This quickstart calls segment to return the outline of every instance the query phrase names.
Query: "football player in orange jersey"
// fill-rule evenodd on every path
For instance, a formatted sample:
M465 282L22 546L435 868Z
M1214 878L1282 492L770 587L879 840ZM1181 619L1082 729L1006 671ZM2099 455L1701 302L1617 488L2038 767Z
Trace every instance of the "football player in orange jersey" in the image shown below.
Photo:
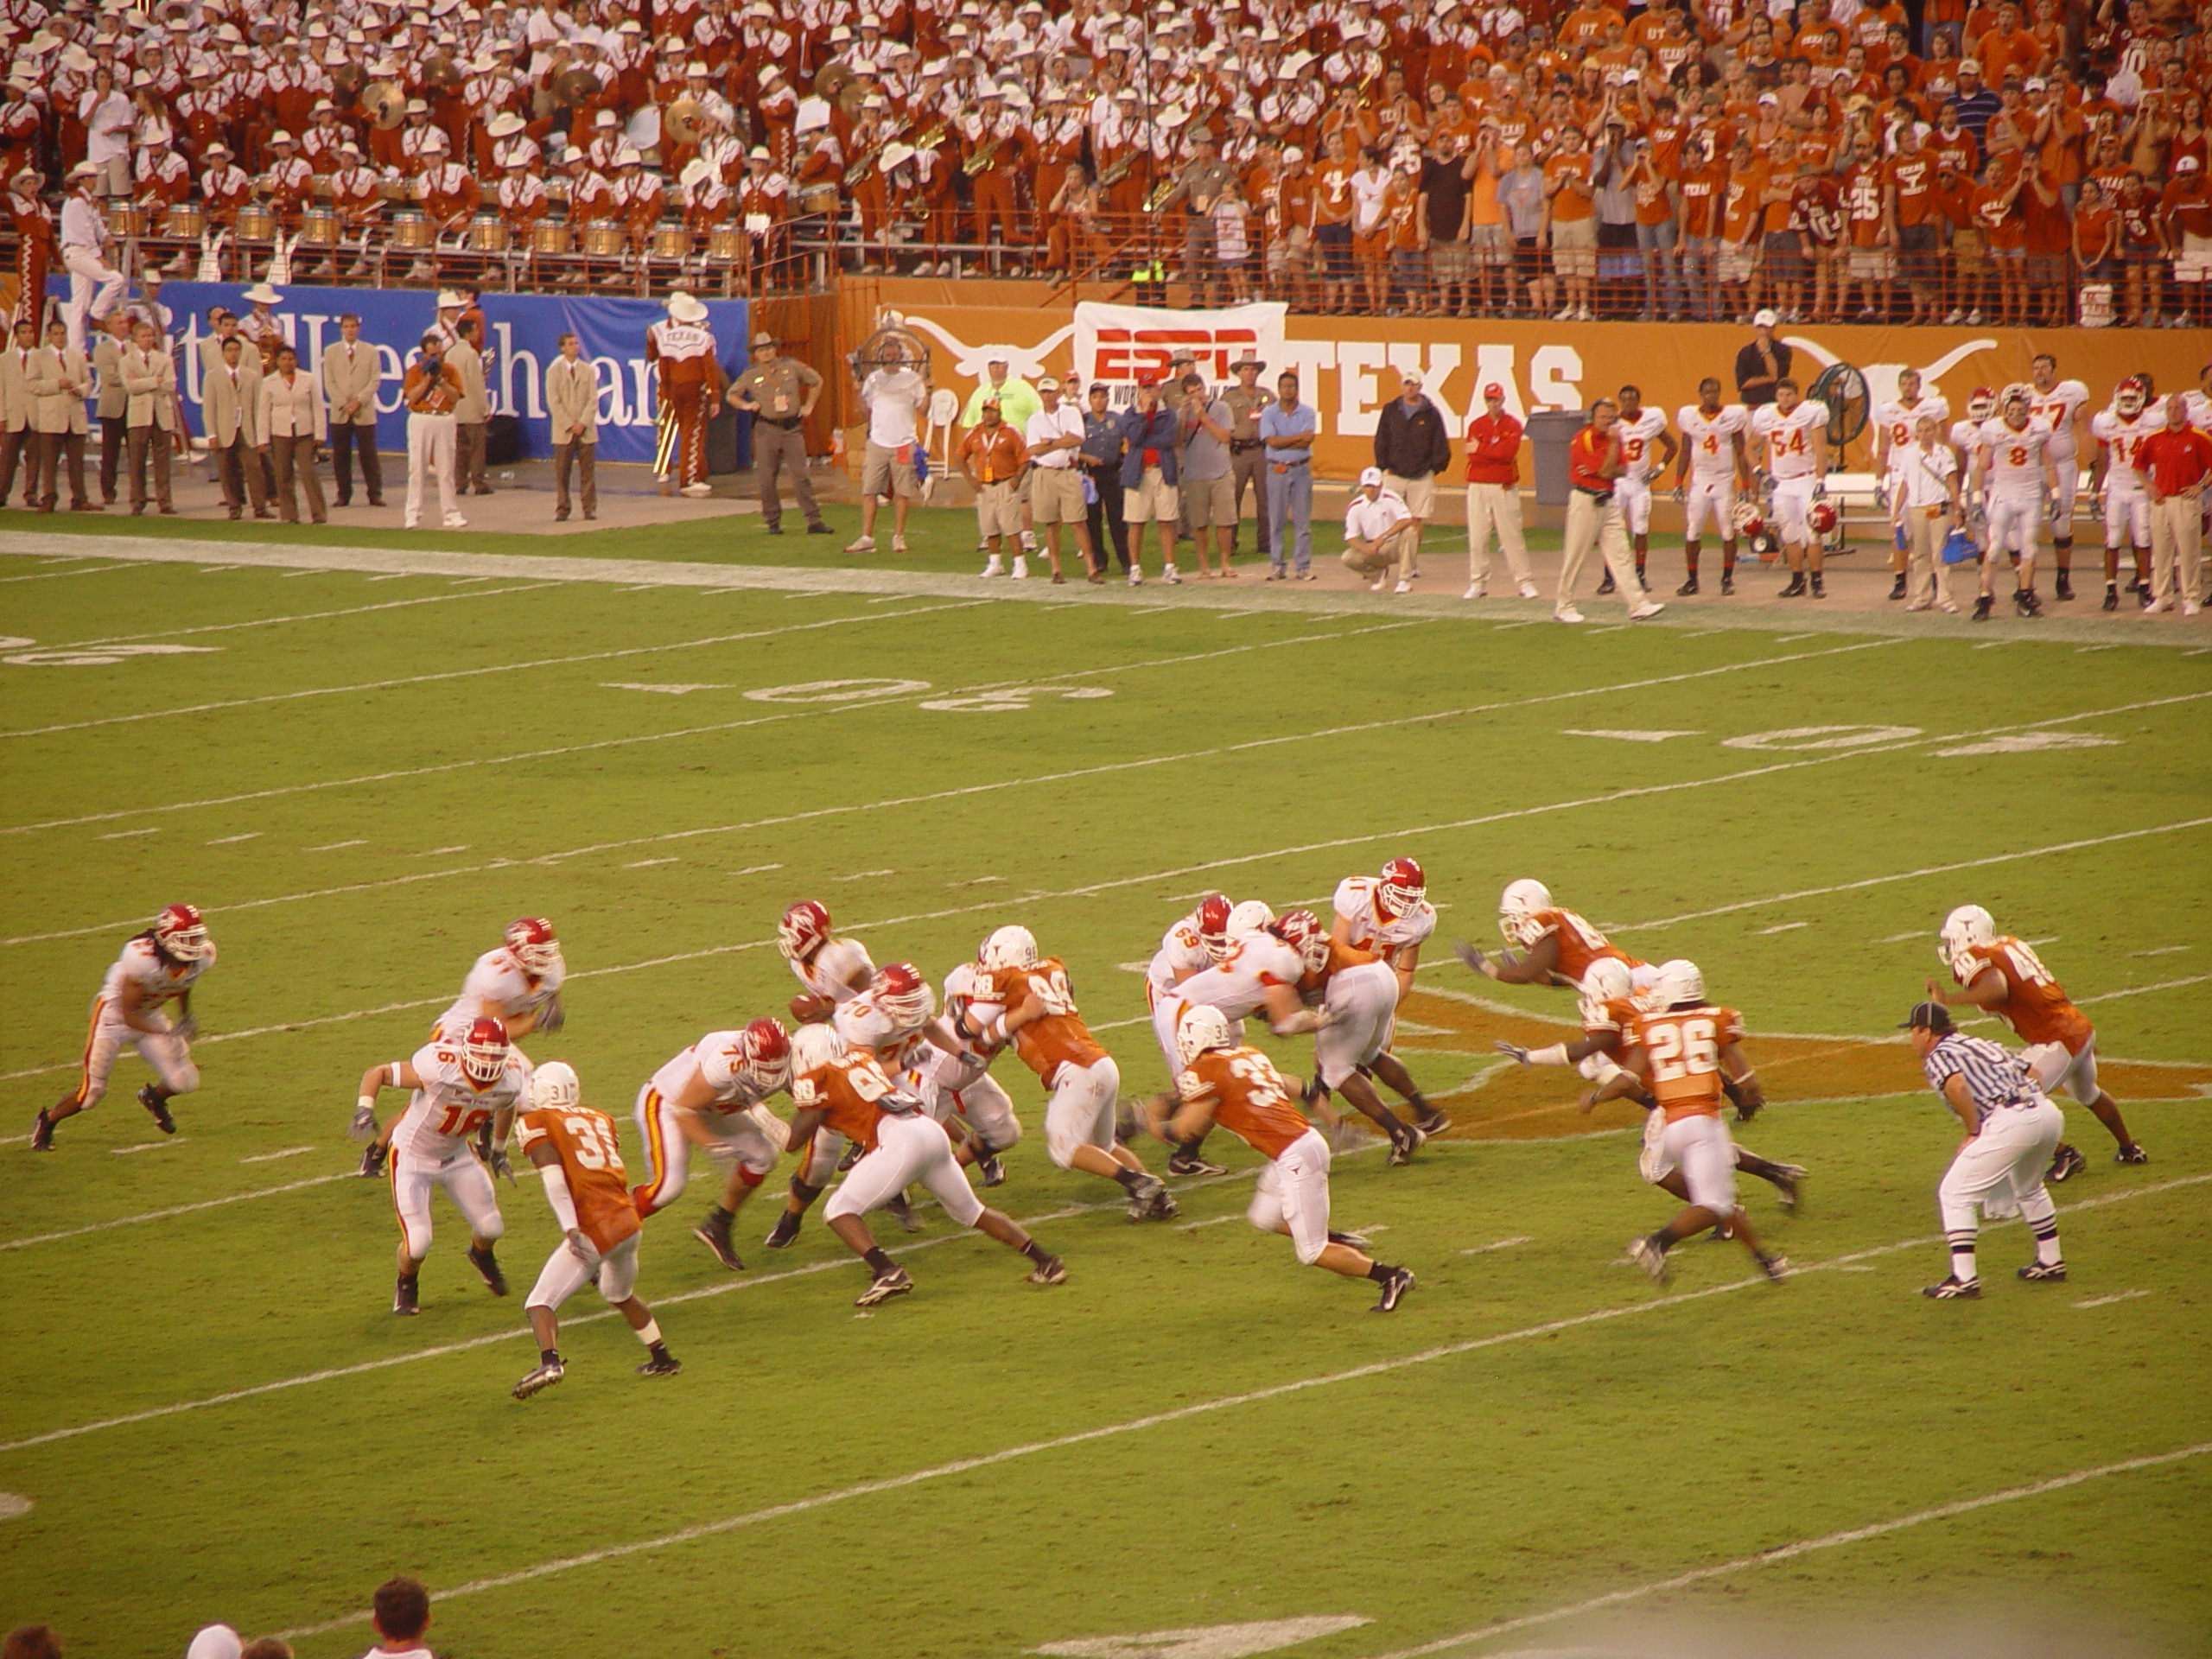
M855 1304L866 1308L912 1290L912 1277L877 1245L863 1217L917 1181L927 1187L957 1224L976 1229L1020 1253L1033 1263L1030 1282L1058 1284L1066 1278L1064 1262L1036 1243L1015 1222L982 1204L955 1159L950 1136L914 1097L899 1090L872 1055L849 1048L833 1027L810 1023L792 1039L792 1142L801 1145L820 1129L833 1129L865 1150L824 1208L827 1224L872 1270L872 1281Z
M1573 1065L1586 1080L1599 1084L1611 1076L1625 1057L1625 1035L1637 1011L1628 968L1618 960L1603 958L1592 963L1582 982L1580 1009L1586 1034L1576 1040L1533 1050L1505 1040L1496 1043L1497 1050L1525 1065ZM1677 1160L1666 1154L1662 1144L1666 1119L1652 1096L1639 1088L1626 1096L1647 1112L1639 1169L1645 1179L1687 1203L1690 1196ZM1785 1209L1796 1209L1800 1184L1806 1173L1802 1166L1768 1160L1738 1145L1733 1147L1735 1168L1775 1185ZM1751 1095L1728 1078L1723 1084L1738 1108L1738 1122L1747 1121L1758 1109Z
M633 1294L642 1226L629 1191L615 1123L606 1115L582 1103L577 1074L567 1064L554 1060L535 1070L527 1108L516 1121L520 1146L542 1174L544 1194L565 1236L546 1262L524 1305L541 1351L539 1364L512 1389L513 1398L523 1400L563 1380L566 1368L557 1348L559 1306L586 1283L595 1281L602 1298L623 1316L649 1354L638 1373L651 1376L677 1375L681 1365L670 1353L650 1308Z
M1611 944L1603 934L1573 911L1555 906L1547 887L1530 878L1510 882L1502 893L1499 908L1499 929L1509 943L1522 947L1519 955L1509 951L1492 957L1466 941L1455 944L1455 952L1469 968L1503 984L1552 984L1578 988L1592 962L1603 958L1619 960L1643 985L1649 982L1650 969Z
M1736 1196L1732 1143L1720 1116L1723 1075L1732 1077L1757 1108L1764 1103L1752 1068L1741 1052L1742 1021L1736 1011L1707 1004L1700 972L1693 963L1678 958L1663 964L1625 1035L1626 1063L1583 1096L1584 1111L1646 1085L1665 1118L1662 1153L1678 1164L1690 1198L1688 1206L1661 1230L1630 1241L1629 1255L1654 1279L1664 1280L1670 1248L1716 1226L1726 1225L1745 1245L1770 1279L1779 1280L1788 1272L1785 1260L1765 1250Z
M1393 1312L1415 1282L1410 1269L1381 1263L1365 1252L1363 1237L1328 1230L1330 1150L1325 1141L1292 1105L1288 1086L1263 1052L1236 1044L1227 1018L1216 1007L1200 1004L1185 1009L1177 1028L1178 1053L1184 1064L1176 1081L1179 1108L1170 1116L1163 1100L1146 1103L1146 1128L1171 1146L1203 1133L1217 1121L1270 1160L1260 1176L1247 1216L1255 1228L1291 1236L1300 1263L1378 1283L1382 1293L1373 1311Z
M1927 982L1928 996L1949 1007L1965 1003L1987 1009L2010 1026L2026 1046L2020 1056L2047 1095L2061 1089L2095 1115L2118 1142L2114 1161L2129 1166L2148 1163L2147 1153L2133 1139L2114 1099L2098 1084L2094 1027L2028 945L2012 936L1999 936L1987 910L1970 904L1951 910L1940 931L1938 952L1961 988L1948 992L1932 981ZM2062 1142L2056 1149L2045 1179L2061 1183L2087 1166L2080 1150Z

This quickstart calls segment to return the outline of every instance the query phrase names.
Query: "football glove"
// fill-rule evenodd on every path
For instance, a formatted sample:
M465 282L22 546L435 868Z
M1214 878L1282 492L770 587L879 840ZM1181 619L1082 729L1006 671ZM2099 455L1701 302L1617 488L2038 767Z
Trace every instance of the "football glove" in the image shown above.
M488 1167L493 1176L503 1176L511 1186L518 1184L507 1151L503 1147L493 1150L488 1160Z
M1482 949L1467 941L1460 941L1454 944L1454 953L1461 962L1471 970L1478 974L1487 974L1486 956Z
M577 1229L569 1229L566 1234L567 1249L586 1267L587 1270L595 1274L601 1262L601 1253L587 1236Z
M565 1012L558 992L549 996L541 1012L534 1029L537 1032L550 1033L560 1032L565 1024Z
M1498 1052L1510 1057L1516 1062L1524 1065L1529 1064L1530 1051L1525 1046L1501 1040L1496 1042L1494 1046Z

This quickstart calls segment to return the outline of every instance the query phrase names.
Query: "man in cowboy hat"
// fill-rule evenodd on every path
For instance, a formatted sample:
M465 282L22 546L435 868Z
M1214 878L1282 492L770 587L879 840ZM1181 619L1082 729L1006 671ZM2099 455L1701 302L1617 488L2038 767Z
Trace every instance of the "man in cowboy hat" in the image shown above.
M702 499L713 493L708 480L705 442L708 412L722 394L723 379L705 303L679 289L667 299L668 317L648 327L645 356L658 373L657 391L663 422L673 424L672 435L663 437L664 477L672 479L683 496Z
M262 359L261 369L265 373L272 367L276 350L286 341L282 322L270 308L282 303L283 296L265 281L246 289L242 296L251 308L248 315L238 321L238 332L244 336L250 346L258 351Z
M1267 471L1259 426L1260 414L1274 402L1273 395L1257 383L1267 365L1249 349L1231 365L1237 380L1222 395L1233 416L1230 442L1233 512L1241 522L1244 493L1249 484L1255 499L1257 543L1263 555L1271 548L1266 482ZM1236 537L1233 529L1230 546L1235 552Z
M63 309L72 349L84 349L86 321L99 323L119 304L125 285L124 275L107 264L106 250L111 239L95 192L105 170L88 162L79 163L69 174L70 192L63 206L60 241L63 263L71 277L71 297Z
M830 534L830 527L823 521L808 473L804 426L819 397L823 382L819 373L803 363L781 356L776 335L760 329L751 337L751 365L730 385L726 398L732 408L753 415L753 457L766 532L780 535L781 503L777 486L778 470L788 467L810 534Z

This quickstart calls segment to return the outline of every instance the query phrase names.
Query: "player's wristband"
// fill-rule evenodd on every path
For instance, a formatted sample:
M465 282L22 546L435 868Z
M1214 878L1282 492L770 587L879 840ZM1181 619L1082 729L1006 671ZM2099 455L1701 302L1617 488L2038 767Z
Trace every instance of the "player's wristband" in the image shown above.
M359 1111L365 1114L373 1114L376 1103L376 1096L370 1094L362 1094L358 1097L357 1107Z
M1563 1065L1568 1064L1565 1043L1559 1043L1543 1048L1530 1051L1527 1056L1527 1063L1531 1065Z
M1598 1075L1593 1080L1599 1089L1602 1090L1618 1077L1626 1075L1624 1069L1608 1060L1604 1064Z

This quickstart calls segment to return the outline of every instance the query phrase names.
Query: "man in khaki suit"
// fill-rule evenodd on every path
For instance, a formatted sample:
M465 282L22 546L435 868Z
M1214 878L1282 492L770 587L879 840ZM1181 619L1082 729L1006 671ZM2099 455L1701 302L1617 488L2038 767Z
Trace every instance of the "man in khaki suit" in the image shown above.
M100 423L102 441L99 472L102 506L117 503L121 467L126 453L128 394L123 385L123 358L130 349L132 320L118 310L105 319L91 354L99 389L94 413Z
M219 343L220 353L218 365L202 375L202 404L206 438L229 518L238 520L249 499L255 519L271 519L260 461L260 375L257 353L247 353L244 338L233 331Z
M578 470L582 514L586 520L596 519L595 460L598 388L594 365L582 359L577 335L564 332L557 341L560 355L548 366L543 378L552 442L556 487L556 520L563 522L570 517L569 482L572 467Z
M38 405L35 419L38 441L32 487L39 512L55 512L61 460L67 455L73 512L94 510L87 493L85 467L86 441L89 425L85 404L92 387L91 370L84 352L69 347L67 322L58 316L48 325L48 344L32 357L31 387Z
M340 340L323 352L319 372L326 391L337 506L351 505L353 457L358 450L368 506L383 506L383 481L377 443L377 397L382 372L380 354L375 346L361 340L359 315L349 314L340 316Z
M463 385L462 397L454 412L456 430L456 494L492 494L486 478L485 448L489 411L480 348L480 327L474 316L463 315L456 325L457 342L448 349L446 361L458 372Z
M323 391L315 375L300 367L296 349L286 344L277 351L275 372L262 378L259 391L258 437L270 460L276 483L275 496L282 520L287 524L299 522L296 481L305 495L312 521L318 524L327 522L327 507L315 463L317 451L328 435Z
M176 511L171 498L170 459L178 428L175 365L173 357L160 346L153 324L142 319L132 326L130 344L121 352L121 382L127 398L125 416L132 515L143 514L148 501L148 464L150 458L153 477L153 496L161 514L174 515Z
M14 486L20 463L26 478L25 507L35 506L37 485L36 397L31 388L31 364L39 349L35 322L27 317L16 320L4 353L0 353L0 505L4 505Z

